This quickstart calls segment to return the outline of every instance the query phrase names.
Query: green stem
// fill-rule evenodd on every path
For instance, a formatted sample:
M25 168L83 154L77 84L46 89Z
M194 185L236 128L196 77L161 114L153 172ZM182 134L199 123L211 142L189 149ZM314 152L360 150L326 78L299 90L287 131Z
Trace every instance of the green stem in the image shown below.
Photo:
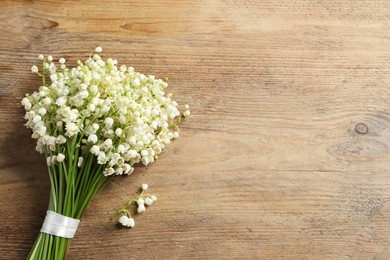
M41 74L42 78L43 86L46 86L45 79L45 70L44 66L45 60L43 60L42 63L42 76Z
M86 155L86 162L79 168L77 165L78 158L81 153L81 149L79 145L79 139L75 136L66 143L63 153L67 156L63 162L48 166L49 177L51 186L50 197L48 209L69 217L80 219L88 205L94 197L108 182L111 178L103 176L104 165L97 164L96 157L91 154ZM57 260L64 259L70 246L72 239L63 238L40 232L29 254L27 259L39 260L44 259L53 259ZM45 153L46 157L52 156L52 152L46 149Z

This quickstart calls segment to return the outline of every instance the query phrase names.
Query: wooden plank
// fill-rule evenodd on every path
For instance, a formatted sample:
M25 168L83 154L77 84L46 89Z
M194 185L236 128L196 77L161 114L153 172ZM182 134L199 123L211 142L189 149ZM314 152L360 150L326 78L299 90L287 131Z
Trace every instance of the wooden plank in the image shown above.
M25 258L43 221L48 201L49 185L44 158L36 154L30 132L23 127L23 112L20 101L24 93L34 91L39 85L39 79L28 73L38 54L52 54L55 58L64 57L72 64L99 44L104 48L104 57L114 57L144 73L169 78L170 88L180 104L190 103L193 115L182 128L181 137L167 148L156 163L146 168L140 168L129 178L118 177L100 193L88 208L69 252L69 259L213 259L390 259L390 177L389 173L390 117L390 39L390 1L340 1L149 1L68 1L46 0L42 1L3 1L0 8L0 250L2 259L16 259ZM109 220L110 216L145 181L160 199L144 215L136 217L136 229L124 230Z

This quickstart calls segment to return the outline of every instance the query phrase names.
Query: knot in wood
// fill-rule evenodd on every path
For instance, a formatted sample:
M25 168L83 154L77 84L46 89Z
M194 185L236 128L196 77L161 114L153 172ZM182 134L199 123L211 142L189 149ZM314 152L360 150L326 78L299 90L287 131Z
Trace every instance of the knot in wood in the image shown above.
M355 132L359 134L367 134L368 132L368 127L363 123L358 123L355 128Z

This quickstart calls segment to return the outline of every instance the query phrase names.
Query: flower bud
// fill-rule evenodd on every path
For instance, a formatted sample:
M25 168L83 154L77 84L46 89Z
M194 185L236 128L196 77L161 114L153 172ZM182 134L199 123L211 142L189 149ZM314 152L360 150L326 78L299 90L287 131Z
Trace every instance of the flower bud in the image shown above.
M129 227L133 228L135 226L135 222L133 218L128 218L126 225L127 223L127 227Z
M145 204L149 206L153 204L154 201L150 198L146 198L145 200Z
M31 71L34 73L38 73L38 67L34 65L31 67Z
M137 204L140 205L144 205L144 199L141 199L141 198L137 200Z
M65 158L65 155L61 153L58 154L56 160L57 158L57 162L63 162Z
M146 211L146 209L144 205L145 204L142 204L138 206L137 211L139 214L140 214Z
M120 222L123 226L127 226L127 225L129 218L126 216L121 216L118 221L119 221L119 224Z

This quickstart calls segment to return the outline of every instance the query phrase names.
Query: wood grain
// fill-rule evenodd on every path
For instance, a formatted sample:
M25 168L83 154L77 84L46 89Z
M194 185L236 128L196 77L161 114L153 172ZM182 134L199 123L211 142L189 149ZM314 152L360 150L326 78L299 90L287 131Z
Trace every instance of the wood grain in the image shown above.
M169 78L170 87L180 104L190 103L193 116L182 128L181 137L165 150L159 161L147 168L139 168L130 178L117 178L100 193L88 208L69 252L69 259L390 259L390 42L390 1L353 0L197 1L68 1L47 0L43 1L1 1L0 13L0 259L22 259L26 257L44 218L49 196L49 184L44 159L36 153L28 130L24 128L20 101L24 93L34 91L39 85L39 80L29 72L38 54L52 54L55 58L64 57L72 64L99 44L103 47L105 57L112 56L144 73ZM131 196L144 181L160 199L144 215L136 217L136 229L126 230L109 221L109 216Z

